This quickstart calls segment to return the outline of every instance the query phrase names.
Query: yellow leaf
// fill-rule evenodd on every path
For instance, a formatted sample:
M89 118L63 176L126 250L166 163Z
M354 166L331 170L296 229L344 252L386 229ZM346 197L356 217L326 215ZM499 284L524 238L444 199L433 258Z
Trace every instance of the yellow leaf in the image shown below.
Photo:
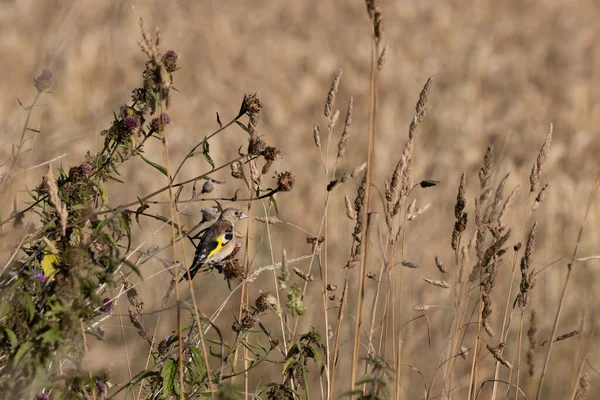
M53 276L57 271L55 267L57 265L60 263L60 257L57 255L52 253L47 246L44 250L44 256L41 263L42 268L44 272L44 276L52 280L54 279ZM54 245L57 243L53 241L52 244Z

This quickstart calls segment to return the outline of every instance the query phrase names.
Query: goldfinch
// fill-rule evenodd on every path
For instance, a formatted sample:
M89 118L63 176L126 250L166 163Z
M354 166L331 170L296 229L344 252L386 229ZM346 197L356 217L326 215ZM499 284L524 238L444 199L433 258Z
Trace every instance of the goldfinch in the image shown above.
M239 220L248 217L241 211L234 208L228 208L222 211L217 221L208 228L201 238L199 243L196 248L195 256L189 269L191 280L203 265L218 263L230 255L235 247L235 236L234 227ZM188 279L188 275L186 271L180 281L184 279Z

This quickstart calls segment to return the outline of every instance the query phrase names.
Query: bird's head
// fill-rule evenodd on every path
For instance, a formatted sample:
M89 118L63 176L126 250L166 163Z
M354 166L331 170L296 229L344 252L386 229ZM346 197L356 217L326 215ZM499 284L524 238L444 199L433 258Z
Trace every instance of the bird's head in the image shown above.
M244 219L249 217L240 210L235 208L228 208L223 210L219 218L221 220L230 221L233 225L241 219Z

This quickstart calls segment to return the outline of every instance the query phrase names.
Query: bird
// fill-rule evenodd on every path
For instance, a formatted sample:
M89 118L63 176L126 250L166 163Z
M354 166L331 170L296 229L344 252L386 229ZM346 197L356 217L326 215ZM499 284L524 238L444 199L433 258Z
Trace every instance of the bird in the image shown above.
M227 208L222 211L219 217L205 232L201 237L196 249L194 258L189 269L189 276L191 280L203 265L217 263L228 257L233 251L235 247L235 236L234 227L238 221L248 216L238 209L234 208ZM180 280L188 279L188 274L184 273L183 277Z

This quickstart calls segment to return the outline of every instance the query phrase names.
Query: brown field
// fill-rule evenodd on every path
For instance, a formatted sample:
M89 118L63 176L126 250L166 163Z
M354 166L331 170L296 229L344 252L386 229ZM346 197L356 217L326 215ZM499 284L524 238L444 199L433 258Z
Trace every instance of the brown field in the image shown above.
M511 307L521 281L519 265L532 224L538 221L532 267L539 271L524 315L519 369L516 362L520 309L515 307L503 356L514 365L512 370L500 365L499 379L515 384L517 369L526 398L532 398L526 358L531 309L537 313L537 346L549 339L580 228L584 226L576 258L599 255L600 203L594 200L584 223L586 208L600 168L600 8L595 1L434 1L396 2L381 0L385 30L380 44L388 48L378 87L376 133L372 171L374 217L365 272L379 274L388 235L381 194L404 150L419 94L428 78L433 77L427 103L428 112L417 131L412 162L412 181L439 180L437 187L413 190L407 200L431 207L408 224L394 261L409 260L421 266L417 270L394 265L395 321L381 327L388 280L385 275L377 308L374 336L387 344L377 353L393 364L401 325L401 347L400 391L389 381L390 398L423 399L445 346L460 286L451 239L455 220L454 211L461 174L466 173L467 226L462 243L467 243L474 231L474 199L481 192L478 175L487 147L493 144L496 156L489 183L493 191L508 172L504 197L520 185L505 221L512 229L491 296L493 311L488 321L497 334L492 338L482 330L478 350L477 387L494 376L495 361L484 345L499 346L516 244L522 241L509 302ZM331 82L339 68L343 70L334 108L341 112L331 140L331 161L335 158L350 96L354 96L352 123L345 154L337 165L338 177L367 161L371 71L371 24L363 1L274 1L232 2L182 1L137 1L136 8L151 33L160 28L161 50L175 49L181 56L168 111L173 121L167 130L170 164L173 169L192 147L217 128L216 111L224 123L236 115L245 93L259 92L263 105L258 131L266 142L284 152L263 180L264 187L272 186L274 173L290 170L298 177L294 190L276 195L280 218L317 236L323 215L328 179L312 134L314 122L320 125L323 150L327 141L327 121L322 112ZM51 94L44 94L28 125L41 131L20 162L25 169L68 153L52 166L78 166L87 151L98 152L105 140L100 134L139 82L146 57L139 49L140 29L130 1L0 1L0 106L1 136L0 161L10 156L13 143L18 143L26 116L15 99L28 103L35 94L31 81L45 67L54 72ZM556 335L582 329L578 336L554 343L541 399L566 399L576 383L580 362L590 379L589 399L599 392L600 350L594 323L599 307L598 259L574 263ZM92 370L108 364L117 387L145 367L149 349L128 319L125 297L105 324L106 344L89 338L85 364ZM319 258L328 269L328 282L337 285L336 300L328 301L330 326L334 331L355 222L346 217L344 195L355 198L361 177L349 180L331 192L327 214L326 249ZM267 226L250 219L248 256L251 270L280 260L283 248L291 259L312 253L304 231L285 224ZM120 170L124 184L109 182L110 206L131 202L167 184L166 178L137 158ZM360 263L350 270L349 299L343 318L334 397L350 389ZM156 314L171 276L165 271L138 284L146 312L144 323L160 341L177 328L174 308ZM314 327L326 336L319 264L313 264L305 302L309 311L299 320L298 333ZM476 311L463 346L470 349L466 360L456 356L450 390L452 399L468 399L477 324ZM209 316L230 292L219 274L208 274L193 280L198 308ZM47 172L47 166L24 171L10 189L2 193L1 221L28 199L25 187L33 188ZM239 146L246 147L248 134L234 125L211 140L210 154L218 166L236 157ZM538 209L526 219L538 190L530 194L529 175L552 123L552 144L540 178L541 185L552 182ZM141 226L133 225L133 246L166 246L172 231L156 221L141 219ZM364 373L372 308L378 286L376 280L366 279L357 378ZM272 364L249 372L248 392L272 381L279 382L282 365ZM225 169L213 177L223 182L213 194L227 198L238 189L244 198L248 190ZM228 337L241 300L236 292L216 323ZM178 179L189 179L211 168L201 156L187 162ZM263 290L276 291L269 271L248 286L250 302ZM201 208L215 203L194 203L182 209L182 223L191 228L201 217ZM307 370L311 397L321 396L319 367L313 362ZM145 157L163 164L163 145L156 139L145 147ZM548 345L535 351L533 389L537 388ZM274 336L282 336L278 318L269 315L263 322ZM146 278L164 269L160 261L144 264L141 274ZM444 378L437 372L429 399L441 397ZM481 290L473 283L468 304L468 319ZM267 201L253 204L250 216L264 216ZM445 280L452 288L445 289L426 284L422 279ZM437 254L450 272L442 276L433 262ZM169 215L168 205L151 205L149 212ZM465 275L469 275L478 258L472 248ZM487 383L478 398L492 398L492 385ZM499 384L497 398L507 398L507 384ZM171 246L159 255L166 260L174 260ZM194 250L186 241L186 257L189 262ZM433 305L427 311L414 311L416 305ZM306 272L310 261L293 264ZM247 221L238 229L245 242ZM186 283L181 298L191 300ZM168 203L167 193L152 200ZM243 391L244 378L235 381Z

